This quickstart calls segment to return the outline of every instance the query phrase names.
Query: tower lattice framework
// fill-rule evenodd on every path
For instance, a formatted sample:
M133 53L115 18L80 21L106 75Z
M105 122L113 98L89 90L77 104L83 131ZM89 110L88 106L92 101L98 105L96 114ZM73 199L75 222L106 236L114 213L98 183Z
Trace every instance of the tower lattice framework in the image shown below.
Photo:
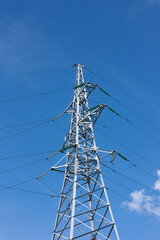
M56 170L62 171L65 167L64 175L64 179L57 214L53 234L53 240L63 239L72 240L74 239L97 240L105 239L110 240L119 240L119 237L109 201L100 166L100 161L99 150L96 145L93 128L96 122L105 106L104 104L89 108L88 101L88 97L96 87L96 85L84 81L82 68L84 67L80 64L77 64L76 84L74 88L74 95L73 100L67 109L66 112L71 114L71 120L70 127L61 150L65 154L66 162L63 166L56 166ZM100 151L105 157L113 154L113 152L105 151Z

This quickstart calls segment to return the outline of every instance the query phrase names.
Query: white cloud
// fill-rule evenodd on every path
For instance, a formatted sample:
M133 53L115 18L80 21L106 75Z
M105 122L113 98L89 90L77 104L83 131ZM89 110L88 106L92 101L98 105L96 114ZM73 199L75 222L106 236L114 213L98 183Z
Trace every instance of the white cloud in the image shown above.
M131 211L135 211L138 213L147 213L155 216L160 217L160 196L155 196L146 194L145 190L143 189L139 190L139 191L137 190L135 191L130 194L131 201L126 201L122 203L122 206L129 209ZM156 181L153 188L156 190L160 190L160 174L160 170L157 170L157 174L159 178L159 180Z
M144 189L141 189L143 190L133 192L130 194L131 200L130 202L128 201L123 202L122 205L123 206L127 208L131 211L135 211L141 213L146 213L160 217L160 197L152 196L146 194Z
M135 211L140 212L142 211L142 207L141 207L143 200L143 198L144 190L140 190L142 191L136 191L131 193L130 196L132 200L131 202L123 202L122 204L123 206L127 206L128 207L130 211L137 210Z
M159 178L159 180L156 181L154 187L155 190L160 190L160 174L160 170L157 170L157 174Z

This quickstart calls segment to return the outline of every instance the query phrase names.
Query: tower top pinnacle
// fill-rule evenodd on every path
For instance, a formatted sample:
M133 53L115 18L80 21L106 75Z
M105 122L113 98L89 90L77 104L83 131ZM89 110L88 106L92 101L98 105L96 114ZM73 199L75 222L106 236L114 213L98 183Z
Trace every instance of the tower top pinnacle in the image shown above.
M80 63L78 63L71 66L73 67L82 66L80 67L85 68L85 66Z

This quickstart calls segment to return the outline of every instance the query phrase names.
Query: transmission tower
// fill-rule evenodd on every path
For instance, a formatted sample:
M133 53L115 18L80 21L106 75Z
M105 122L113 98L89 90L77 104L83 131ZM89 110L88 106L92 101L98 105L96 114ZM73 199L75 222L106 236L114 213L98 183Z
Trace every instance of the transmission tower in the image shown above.
M111 240L119 240L119 237L109 201L100 166L100 159L109 155L114 159L114 152L104 151L96 147L96 145L93 128L96 122L105 106L104 104L89 108L88 101L88 97L96 87L96 85L84 81L82 68L85 67L78 63L77 66L76 84L74 88L74 95L73 100L65 112L71 114L71 121L69 130L67 134L63 145L60 151L65 154L66 160L65 164L54 167L50 169L63 172L64 167L64 179L57 214L53 234L53 240L60 239L66 239L71 240L75 239L96 240L104 239Z

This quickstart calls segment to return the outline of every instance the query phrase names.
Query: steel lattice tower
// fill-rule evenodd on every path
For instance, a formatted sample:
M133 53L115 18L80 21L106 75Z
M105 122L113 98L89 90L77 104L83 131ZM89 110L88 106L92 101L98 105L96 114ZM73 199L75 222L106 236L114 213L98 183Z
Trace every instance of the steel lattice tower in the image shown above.
M93 127L105 106L104 104L89 108L88 101L88 97L96 87L96 85L84 81L82 68L84 67L80 64L77 64L76 84L74 88L74 97L72 102L67 109L66 112L71 114L71 120L70 127L61 150L66 156L66 161L65 165L54 167L51 170L63 171L61 169L65 166L65 171L63 185L53 233L53 240L60 239L66 239L70 240L77 239L83 239L98 240L102 239L119 240L119 237L109 201L100 166L100 161L99 150L96 146ZM114 155L114 152L102 151L101 154L103 153L105 157L109 155Z

